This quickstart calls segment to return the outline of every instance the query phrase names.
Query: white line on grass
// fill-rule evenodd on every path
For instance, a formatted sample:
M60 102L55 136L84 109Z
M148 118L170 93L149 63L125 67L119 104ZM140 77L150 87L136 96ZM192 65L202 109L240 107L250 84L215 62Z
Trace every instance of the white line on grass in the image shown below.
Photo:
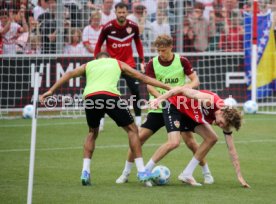
M82 149L82 147L62 147L58 148L37 148L36 151L48 151L65 150L75 150ZM234 143L239 144L258 143L272 143L276 142L276 139L269 139L265 140L260 140L242 141L237 141ZM100 145L96 146L96 149L101 149L118 148L126 148L129 146L126 144L124 145ZM7 149L3 150L4 149L0 150L0 153L15 152L27 152L30 150L28 149ZM159 146L162 144L146 144L142 146L145 147L152 147ZM217 142L217 144L225 144L225 142L221 141L222 142Z

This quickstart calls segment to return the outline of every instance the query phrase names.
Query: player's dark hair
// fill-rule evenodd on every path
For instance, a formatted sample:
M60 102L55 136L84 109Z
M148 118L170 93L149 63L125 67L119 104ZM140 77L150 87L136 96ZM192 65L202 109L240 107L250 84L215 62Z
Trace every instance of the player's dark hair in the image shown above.
M228 128L233 127L238 131L240 129L242 122L242 117L243 119L241 111L238 110L238 109L231 107L228 106L222 109L223 113L223 117L225 118L226 123L226 127Z
M173 45L173 40L170 36L163 34L164 35L159 35L154 42L154 45L156 48L161 47L169 47Z
M111 56L106 52L101 52L96 55L96 59L104 58L108 58Z
M120 2L115 5L115 10L117 10L117 8L124 8L128 9L128 5L122 2Z

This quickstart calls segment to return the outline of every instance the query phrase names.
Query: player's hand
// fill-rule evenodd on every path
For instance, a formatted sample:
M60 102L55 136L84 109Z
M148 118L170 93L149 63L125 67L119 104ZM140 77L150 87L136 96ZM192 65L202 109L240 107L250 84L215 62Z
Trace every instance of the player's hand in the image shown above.
M43 105L45 100L47 97L52 95L53 94L52 91L48 90L48 91L44 93L44 94L39 96L39 100L42 105Z
M242 176L238 176L238 179L241 184L244 188L250 188L250 185L244 180Z
M144 63L140 63L140 69L143 74L145 73L145 67Z
M160 102L158 99L152 99L154 100L150 100L149 103L150 109L155 109L153 110L158 109Z

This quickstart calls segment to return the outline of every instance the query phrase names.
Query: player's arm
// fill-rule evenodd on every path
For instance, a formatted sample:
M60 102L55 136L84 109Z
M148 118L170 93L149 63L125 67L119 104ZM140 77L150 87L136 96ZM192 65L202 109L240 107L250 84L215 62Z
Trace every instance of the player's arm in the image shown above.
M52 86L49 90L39 97L40 102L41 102L42 104L46 97L51 95L61 86L65 83L69 81L71 78L80 77L78 76L83 76L85 74L85 70L86 64L84 64L79 67L78 67L72 71L67 72Z
M194 88L198 87L200 83L199 80L198 76L197 76L196 72L191 73L193 74L188 75L188 77L190 80L190 82L182 86L185 87Z
M134 40L136 47L139 57L140 61L140 68L142 73L146 72L145 71L145 62L144 58L143 45L141 40L139 36L139 30L137 30L135 31Z
M106 38L105 30L104 27L101 31L100 35L99 36L98 40L94 49L94 56L96 59L97 54L100 52L101 52L101 48Z
M150 106L154 109L158 107L161 102L173 96L178 95L183 95L187 97L192 99L201 100L202 103L209 105L211 105L212 102L214 102L213 96L211 94L205 93L189 88L181 86L180 86L172 88L170 91L169 91L155 99L150 102Z
M243 177L241 173L240 166L240 164L237 151L236 150L233 139L232 132L225 132L224 130L225 139L228 149L229 154L233 165L236 172L237 177L242 186L246 188L250 188L249 184L247 184Z
M150 85L147 85L147 90L150 94L156 98L160 96L162 95L157 91L155 87Z
M144 82L146 84L150 84L150 85L162 88L168 90L170 89L170 86L163 83L157 80L140 73L125 63L120 61L119 64L120 62L122 72L131 77L134 78L138 79L140 81Z

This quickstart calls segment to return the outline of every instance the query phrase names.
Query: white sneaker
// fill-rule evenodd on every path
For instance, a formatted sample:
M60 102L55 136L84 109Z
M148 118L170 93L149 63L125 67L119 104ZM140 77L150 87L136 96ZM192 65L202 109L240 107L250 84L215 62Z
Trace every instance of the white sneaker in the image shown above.
M205 173L204 175L203 173L204 179L204 184L213 184L214 183L214 179L212 175L210 174L212 173Z
M202 186L202 184L196 182L196 180L192 177L194 176L186 176L181 173L178 177L178 181L179 180L183 182L192 186Z
M127 183L128 182L128 178L129 174L122 174L116 181L117 184Z
M144 183L145 187L152 187L153 186L151 182L152 181L147 181Z

